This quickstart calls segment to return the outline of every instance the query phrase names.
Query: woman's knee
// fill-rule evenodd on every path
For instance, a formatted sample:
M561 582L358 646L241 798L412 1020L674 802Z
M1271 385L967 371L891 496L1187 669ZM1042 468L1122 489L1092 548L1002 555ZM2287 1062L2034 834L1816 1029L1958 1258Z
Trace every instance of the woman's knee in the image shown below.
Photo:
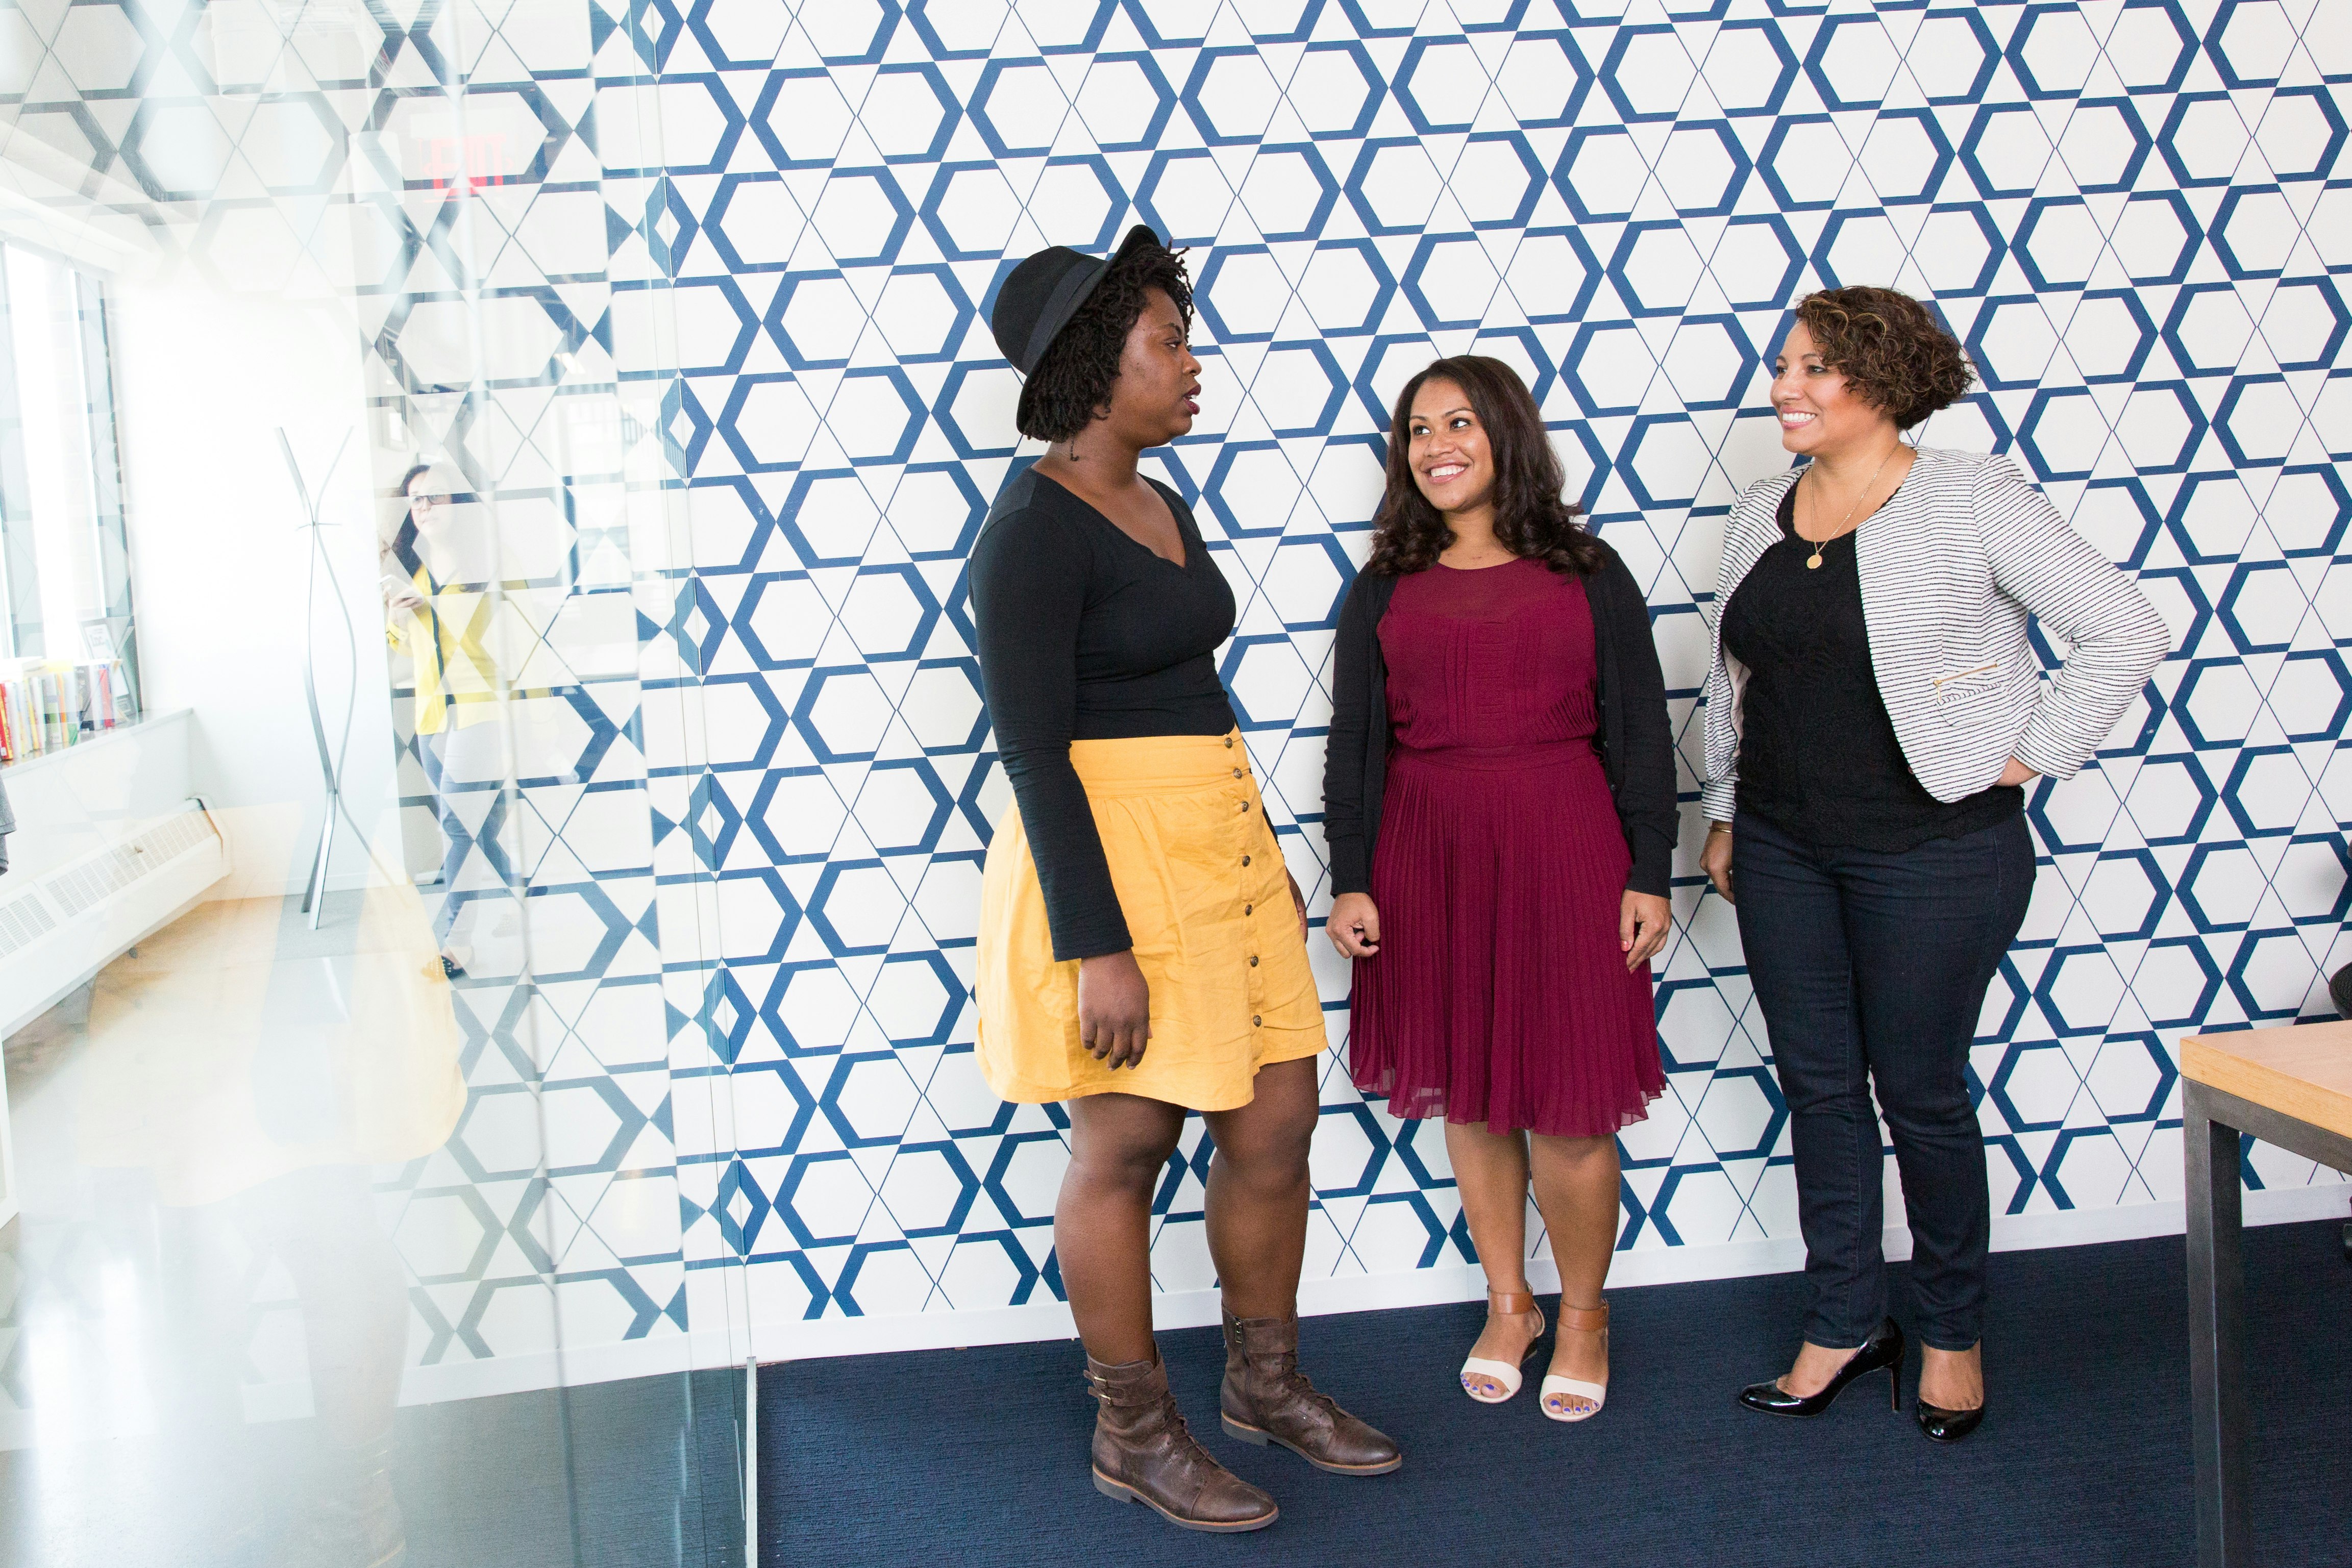
M1170 1153L1137 1144L1108 1149L1097 1148L1082 1156L1074 1154L1068 1179L1089 1193L1114 1195L1148 1203L1157 1188Z
M1881 1105L1889 1134L1899 1150L1903 1145L1943 1143L1980 1144L1982 1132L1975 1108L1964 1090L1959 1093Z
M1289 1186L1305 1178L1308 1166L1313 1135L1319 1119L1318 1108L1310 1103L1304 1107L1271 1107L1242 1123L1225 1122L1216 1140L1216 1153L1232 1173L1253 1186Z
M1572 1137L1537 1134L1531 1136L1532 1157L1542 1165L1574 1170L1613 1165L1618 1150L1614 1136Z
M1889 1062L1873 1075L1878 1104L1892 1135L1928 1139L1979 1135L1977 1113L1963 1065L1965 1055L1954 1051L1943 1061L1926 1062L1916 1061Z
M1156 1188L1169 1159L1179 1144L1181 1129L1181 1115L1163 1126L1155 1117L1074 1116L1070 1176L1091 1190L1139 1193L1148 1197Z
M1835 1115L1874 1124L1875 1113L1868 1079L1843 1071L1808 1071L1783 1060L1776 1074L1786 1110L1794 1116Z

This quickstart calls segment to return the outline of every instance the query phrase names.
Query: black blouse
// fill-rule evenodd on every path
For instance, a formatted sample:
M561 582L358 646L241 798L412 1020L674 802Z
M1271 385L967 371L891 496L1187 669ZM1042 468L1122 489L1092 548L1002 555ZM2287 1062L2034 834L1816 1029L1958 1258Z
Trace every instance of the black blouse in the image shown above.
M999 753L1032 847L1057 961L1116 953L1132 946L1087 799L1068 757L1072 740L1226 734L1236 725L1213 656L1235 626L1236 601L1181 496L1152 480L1178 523L1186 558L1181 568L1157 555L1069 490L1029 467L1001 491L971 553L969 579L983 687Z
M2022 788L1993 786L1949 804L1938 800L1920 784L1905 757L1878 687L1871 658L1853 534L1828 542L1820 569L1806 566L1814 546L1795 534L1793 486L1781 498L1778 518L1783 538L1759 559L1723 611L1723 645L1749 670L1742 704L1737 804L1807 842L1896 853L1937 838L1958 837L2006 821L2022 810Z

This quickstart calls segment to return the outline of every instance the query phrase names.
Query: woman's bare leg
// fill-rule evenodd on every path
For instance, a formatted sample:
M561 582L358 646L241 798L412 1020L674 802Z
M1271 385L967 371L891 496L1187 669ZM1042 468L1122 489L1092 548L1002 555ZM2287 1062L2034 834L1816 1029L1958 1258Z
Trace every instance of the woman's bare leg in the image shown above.
M1526 1210L1529 1176L1527 1135L1519 1132L1495 1133L1482 1124L1458 1124L1445 1123L1446 1147L1467 1224L1491 1291L1526 1292ZM1517 1366L1541 1329L1537 1314L1490 1314L1470 1355ZM1473 1376L1483 1393L1497 1396L1504 1391L1493 1379Z
M1166 1163L1179 1142L1184 1115L1182 1108L1134 1095L1104 1093L1070 1101L1072 1157L1060 1189L1055 1217L1055 1249L1068 1301L1087 1354L1109 1365L1148 1360L1153 1356L1150 1253L1151 1197Z
M1530 1134L1532 1185L1560 1278L1563 1307L1588 1309L1600 1307L1617 1238L1621 1184L1618 1148L1614 1137L1571 1138ZM1600 1333L1561 1332L1558 1336L1550 1371L1571 1379L1605 1385L1608 1377L1607 1341ZM1591 1403L1574 1396L1566 1396L1571 1406Z
M1244 1320L1287 1316L1296 1307L1311 1194L1308 1167L1309 1146L1319 1115L1318 1069L1320 1057L1270 1064L1257 1072L1253 1101L1245 1106L1205 1115L1215 1148L1207 1182L1206 1234L1226 1309Z

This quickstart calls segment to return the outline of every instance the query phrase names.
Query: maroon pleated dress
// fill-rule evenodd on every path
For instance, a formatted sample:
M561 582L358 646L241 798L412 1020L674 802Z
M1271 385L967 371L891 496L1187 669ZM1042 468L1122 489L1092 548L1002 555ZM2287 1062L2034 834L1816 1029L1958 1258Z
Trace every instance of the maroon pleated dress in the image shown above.
M1626 970L1617 932L1630 856L1594 742L1598 720L1595 631L1581 581L1525 559L1498 567L1464 571L1438 565L1401 580L1380 627L1391 742L1370 881L1382 936L1378 956L1357 963L1351 1006L1351 1072L1360 1091L1387 1099L1392 1113L1576 1137L1609 1135L1643 1118L1664 1086L1648 965Z

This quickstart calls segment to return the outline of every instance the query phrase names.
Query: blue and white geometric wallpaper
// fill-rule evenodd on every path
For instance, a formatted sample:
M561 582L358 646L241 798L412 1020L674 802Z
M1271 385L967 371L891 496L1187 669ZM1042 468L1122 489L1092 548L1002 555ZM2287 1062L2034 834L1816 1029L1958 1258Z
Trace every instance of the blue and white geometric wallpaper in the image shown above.
M1006 804L973 659L962 562L989 502L1014 464L1014 383L984 328L992 290L1013 260L1050 242L1101 250L1137 220L1192 248L1205 413L1159 468L1190 500L1243 608L1222 664L1293 869L1325 909L1319 789L1334 618L1378 498L1388 398L1430 356L1475 349L1522 368L1595 525L1646 585L1682 747L1687 831L1657 1000L1671 1091L1624 1139L1624 1249L1648 1252L1794 1236L1786 1122L1729 913L1696 875L1696 706L1723 518L1738 486L1785 464L1763 391L1789 305L1814 287L1878 282L1929 298L1968 345L1984 385L1922 439L2010 454L2164 610L2178 644L2092 769L2031 797L2042 867L2028 926L1989 998L1974 1060L1999 1213L2097 1211L2179 1198L2178 1038L2326 1012L2323 973L2345 963L2352 709L2352 11L2325 0L1986 5L1572 4L1568 0L532 0L499 14L427 3L369 10L341 65L287 18L265 63L110 118L103 89L18 97L12 115L163 202L215 190L178 243L239 279L235 225L282 225L280 287L311 259L353 308L383 490L418 450L457 462L501 528L519 788L484 787L482 888L528 884L518 942L460 987L473 1100L453 1143L399 1185L425 1360L499 1355L498 1291L543 1270L563 1281L567 1333L642 1340L686 1330L731 1277L757 1322L994 1311L1051 1301L1059 1113L995 1102L973 1068L968 983L984 846ZM1468 1261L1440 1137L1360 1103L1333 1052L1315 1155L1309 1277L1396 1276ZM1155 1268L1165 1291L1209 1286L1197 1122L1161 1187ZM184 110L213 116L218 169L164 170L153 129ZM2262 1147L2249 1175L2273 1186L2335 1177ZM1313 942L1335 1043L1344 1038L1347 974ZM534 1100L547 1127L544 1178L515 1147ZM68 40L23 6L66 70Z

